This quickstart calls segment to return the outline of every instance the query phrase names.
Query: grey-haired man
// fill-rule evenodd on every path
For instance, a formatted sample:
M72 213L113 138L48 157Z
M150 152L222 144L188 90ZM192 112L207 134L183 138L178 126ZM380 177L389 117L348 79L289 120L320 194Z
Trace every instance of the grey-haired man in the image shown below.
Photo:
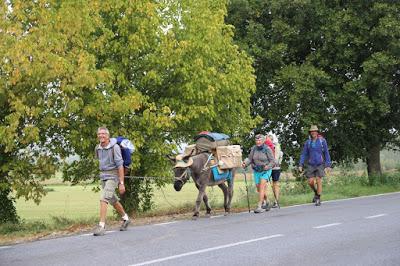
M101 186L102 188L100 198L100 221L94 232L94 236L100 236L105 234L105 223L108 205L110 202L113 206L122 217L123 221L120 230L123 231L127 230L130 220L119 200L119 199L115 192L117 187L121 195L125 193L124 178L123 158L122 158L120 146L116 144L116 139L110 139L109 130L105 127L99 127L97 133L97 137L100 143L96 146L95 150L96 156L99 162Z

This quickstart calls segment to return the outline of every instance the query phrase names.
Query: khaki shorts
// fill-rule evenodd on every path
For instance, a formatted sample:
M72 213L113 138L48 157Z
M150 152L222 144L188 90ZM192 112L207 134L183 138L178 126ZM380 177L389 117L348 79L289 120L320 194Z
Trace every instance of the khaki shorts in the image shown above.
M116 189L118 186L118 181L114 179L110 179L108 180L102 180L101 183L102 188L100 197L100 201L103 201L111 204L114 205L119 199L116 193Z

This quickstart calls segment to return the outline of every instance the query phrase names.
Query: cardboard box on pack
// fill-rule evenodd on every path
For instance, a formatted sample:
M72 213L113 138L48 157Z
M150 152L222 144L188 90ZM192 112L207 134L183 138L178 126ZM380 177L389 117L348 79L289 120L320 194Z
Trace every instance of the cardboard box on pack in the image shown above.
M216 148L216 152L218 161L219 168L222 169L230 169L240 167L242 166L242 150L240 146L241 145L230 145L228 146L220 146Z

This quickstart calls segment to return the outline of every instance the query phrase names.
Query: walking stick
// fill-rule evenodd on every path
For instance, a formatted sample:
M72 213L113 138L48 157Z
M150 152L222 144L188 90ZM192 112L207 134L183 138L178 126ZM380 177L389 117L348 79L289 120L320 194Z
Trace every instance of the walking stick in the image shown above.
M248 208L249 214L250 212L250 208L249 197L248 192L247 179L246 174L246 170L244 167L244 173L245 183L247 196Z

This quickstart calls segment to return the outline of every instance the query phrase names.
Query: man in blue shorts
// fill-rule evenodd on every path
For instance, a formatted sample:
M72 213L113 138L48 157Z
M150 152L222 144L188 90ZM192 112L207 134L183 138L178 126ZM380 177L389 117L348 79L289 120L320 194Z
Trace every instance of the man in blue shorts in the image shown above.
M300 158L299 169L301 172L306 161L308 165L305 175L307 176L309 185L315 194L313 200L316 206L321 206L322 181L322 177L325 176L325 170L330 173L331 169L331 161L327 143L325 139L319 136L319 131L318 126L312 125L309 130L310 138L305 142L302 153ZM315 180L316 178L317 188L315 190Z
M266 185L270 180L272 169L275 163L272 151L265 143L265 136L258 133L255 138L256 145L252 146L248 159L247 157L243 163L243 167L250 165L252 166L253 172L254 181L256 185L259 196L259 200L257 208L253 211L256 213L260 213L270 209L267 200L265 200L267 195L266 190Z

